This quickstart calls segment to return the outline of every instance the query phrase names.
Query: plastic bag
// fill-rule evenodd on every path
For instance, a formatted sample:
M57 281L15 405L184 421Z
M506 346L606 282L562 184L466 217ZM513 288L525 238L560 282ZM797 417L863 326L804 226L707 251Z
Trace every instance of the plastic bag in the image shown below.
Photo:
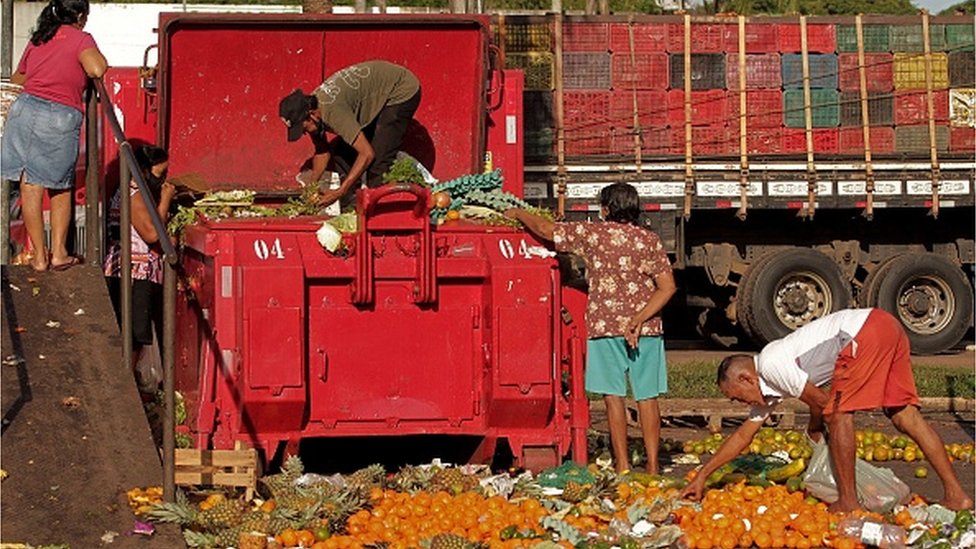
M140 392L148 394L155 394L159 387L162 381L162 367L160 353L160 347L156 337L155 330L153 330L153 341L152 345L143 346L140 350L138 359L135 366L135 375L138 388Z
M855 462L856 489L859 502L870 511L881 513L890 512L895 506L908 500L910 493L908 486L898 479L890 469L877 467L859 458ZM828 445L824 442L815 442L808 439L813 451L804 478L808 493L828 503L834 503L838 498L838 491L831 467L831 463Z

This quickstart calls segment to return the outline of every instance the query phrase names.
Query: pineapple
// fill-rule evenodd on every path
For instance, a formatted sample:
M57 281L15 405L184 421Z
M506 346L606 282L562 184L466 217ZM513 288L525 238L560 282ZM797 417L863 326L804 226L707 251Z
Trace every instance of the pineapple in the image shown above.
M571 503L577 503L582 501L588 497L589 493L589 485L585 485L572 480L566 482L561 498L564 500Z
M522 474L516 480L511 495L511 499L522 497L539 498L543 495L542 487L532 478L531 474Z
M396 490L402 492L413 492L424 489L428 487L435 472L432 468L424 468L406 465L393 477L392 483Z
M233 527L238 525L247 507L246 503L240 500L233 499L223 501L209 509L200 513L197 521L201 527L209 531L214 532Z
M267 533L270 520L270 518L268 514L261 511L249 511L241 518L240 525L243 528L244 532L258 532Z
M352 514L365 507L368 500L368 496L357 490L345 490L334 496L324 499L320 503L320 508L322 520L327 522L331 531L341 531L345 526L346 521Z
M218 532L215 541L217 548L224 549L230 547L237 547L241 533L246 531L239 525L234 527L221 530Z
M478 484L477 480L463 473L460 469L451 467L438 470L431 479L430 486L433 491L443 490L451 494L457 495L464 491L474 489Z
M146 514L146 518L152 522L169 523L173 523L183 526L189 526L197 522L200 514L188 500L185 494L181 491L177 491L176 496L176 501L172 503L168 503L162 502L154 504Z
M363 490L367 490L372 487L377 485L381 485L386 472L383 466L379 464L374 464L358 470L346 478L347 484L351 487Z
M430 541L429 545L430 549L479 549L482 545L468 540L462 536L452 533L442 533L434 536Z
M616 488L619 483L615 473L611 470L607 471L603 471L597 474L594 483L590 485L589 494L601 500L606 499L613 500L616 496Z
M270 475L264 477L260 480L267 488L271 492L271 496L277 498L281 493L285 493L289 490L294 487L294 483L304 472L304 466L301 460L298 456L289 456L282 466L281 470L278 474Z

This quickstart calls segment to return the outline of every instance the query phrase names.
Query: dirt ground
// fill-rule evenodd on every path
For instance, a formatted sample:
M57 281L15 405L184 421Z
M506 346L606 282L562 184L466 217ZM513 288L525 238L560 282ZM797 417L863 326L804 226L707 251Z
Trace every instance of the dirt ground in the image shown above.
M0 284L3 298L2 335L3 364L0 368L0 398L2 402L2 468L8 475L0 489L0 541L5 543L68 544L73 548L110 547L114 549L145 547L176 548L186 546L176 527L161 527L153 538L127 534L135 524L124 493L131 488L162 484L162 470L131 372L121 366L120 336L99 266L78 266L64 272L35 273L28 267L3 267Z

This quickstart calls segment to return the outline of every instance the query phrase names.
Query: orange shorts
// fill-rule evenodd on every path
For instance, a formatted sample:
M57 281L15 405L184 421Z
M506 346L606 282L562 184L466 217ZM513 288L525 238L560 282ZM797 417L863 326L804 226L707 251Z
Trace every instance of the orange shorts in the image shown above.
M851 342L841 352L836 361L834 374L825 413L900 407L908 405L918 405L919 401L911 365L909 340L898 320L886 311L875 309L869 315L863 327Z

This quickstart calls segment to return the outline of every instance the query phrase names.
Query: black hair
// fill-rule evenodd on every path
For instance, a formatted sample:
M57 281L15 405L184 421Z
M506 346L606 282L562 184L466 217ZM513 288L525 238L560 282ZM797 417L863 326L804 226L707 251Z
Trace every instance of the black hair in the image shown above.
M627 183L619 182L607 186L602 189L600 195L600 205L607 209L606 220L615 222L638 225L640 214L640 205L638 193L634 187Z
M168 153L164 148L152 145L144 145L135 150L134 154L139 167L143 173L150 171L153 166L169 160Z
M751 359L752 357L746 354L735 354L725 357L718 365L716 382L720 385L728 380L728 371L735 362L744 359Z
M55 36L59 27L63 25L72 25L77 23L90 12L89 0L50 0L38 17L35 28L32 32L30 41L35 46L39 46L48 42Z

